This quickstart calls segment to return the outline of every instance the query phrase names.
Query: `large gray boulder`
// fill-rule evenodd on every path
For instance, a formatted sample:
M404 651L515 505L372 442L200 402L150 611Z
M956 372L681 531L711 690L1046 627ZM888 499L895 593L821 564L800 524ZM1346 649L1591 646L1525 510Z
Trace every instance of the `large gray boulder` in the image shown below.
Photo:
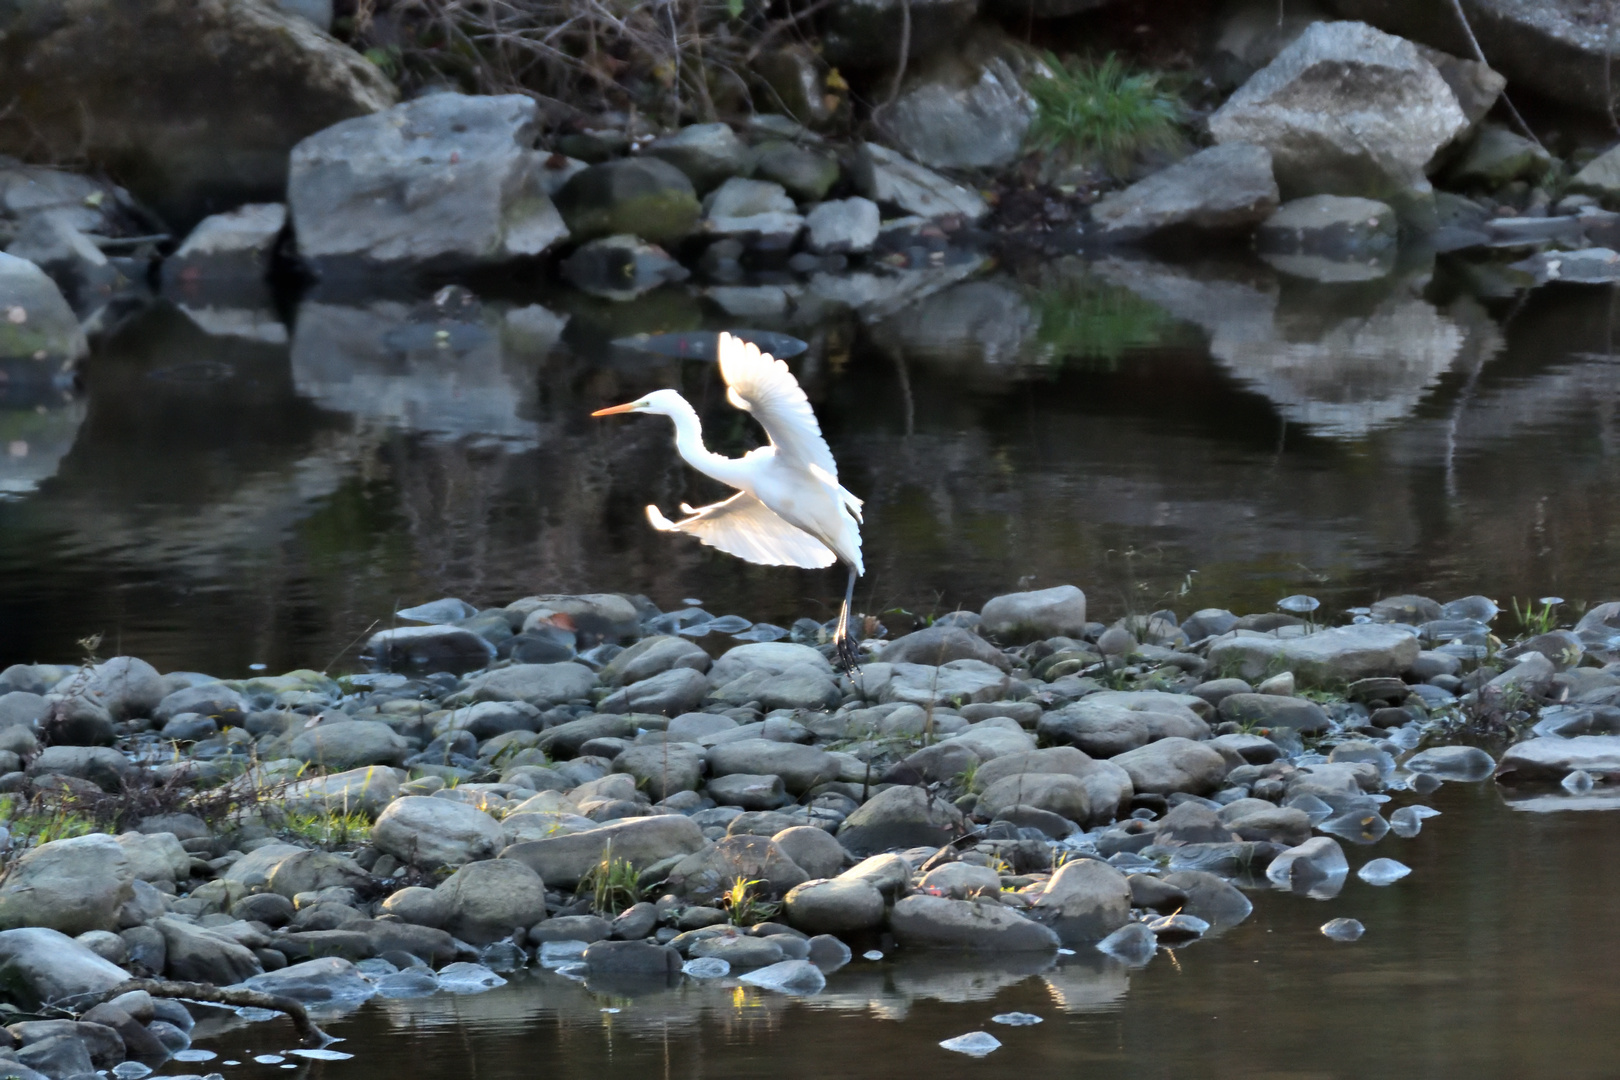
M1247 143L1268 149L1278 184L1285 199L1314 194L1354 195L1384 200L1404 214L1433 194L1424 170L1437 151L1468 129L1469 121L1450 86L1414 44L1357 22L1314 23L1210 117L1209 130L1218 144Z
M67 361L78 361L88 352L88 344L77 318L56 283L34 263L10 254L0 253L0 333L0 360L27 360L37 364L39 381L48 382L57 365Z
M185 228L206 213L247 202L280 199L287 176L289 152L300 139L346 119L389 107L396 91L377 67L302 19L264 4L218 0L76 0L56 4L32 1L8 5L0 15L0 100L16 103L7 123L0 125L0 152L54 161L79 160L117 177L139 198L175 224Z
M709 692L710 682L706 675L690 666L676 666L664 671L623 687L598 703L598 707L607 712L663 714L673 716L690 711L702 702Z
M375 989L350 961L336 956L329 956L293 964L279 970L254 976L244 981L245 988L313 1004L326 1003L335 1004L364 1001L375 993Z
M983 763L975 773L974 788L982 792L1007 779L1028 774L1064 774L1079 780L1085 789L1091 813L1090 824L1104 824L1114 819L1127 807L1134 793L1134 787L1128 773L1115 761L1095 761L1074 746L1059 746L1004 755Z
M587 831L513 844L500 853L500 858L521 861L537 873L551 888L574 889L586 875L606 858L625 861L640 871L669 857L697 852L707 844L701 829L691 818L678 815L660 815L619 820Z
M701 781L705 764L705 755L702 748L693 743L665 742L631 747L614 759L613 771L630 774L654 801L660 801L677 792L695 790Z
M157 833L125 832L116 838L125 853L133 880L148 882L183 882L191 875L191 857L174 834L165 832Z
M1314 256L1337 260L1376 257L1392 249L1398 238L1398 220L1392 208L1385 203L1353 196L1312 195L1283 204L1261 224L1255 235L1256 249L1265 255L1286 257L1299 255ZM1289 263L1272 260L1281 269L1288 270Z
M306 850L296 845L272 841L256 848L231 864L220 876L223 881L239 883L244 892L266 889L270 876L281 861L300 854Z
M1112 866L1094 859L1070 860L1058 869L1036 901L1033 917L1054 929L1065 945L1099 941L1130 920L1131 889L1126 877Z
M1307 699L1255 693L1238 693L1229 695L1221 701L1219 711L1220 718L1247 727L1268 728L1287 727L1306 734L1316 734L1327 730L1332 722L1322 707Z
M881 224L879 208L870 199L855 196L846 199L821 202L804 217L807 231L806 246L811 252L819 254L858 254L870 251L878 238Z
M667 635L656 635L643 638L607 663L598 674L603 685L616 687L636 683L674 668L689 668L706 673L714 662L705 650L690 639Z
M133 897L133 872L124 848L112 837L102 832L45 843L21 856L9 867L0 889L0 928L47 927L73 936L92 930L117 930L119 910Z
M442 866L460 866L466 863L495 856L504 845L504 832L492 816L471 805L432 797L407 796L395 799L378 818L372 830L372 844L380 850L414 866L425 869L436 869Z
M981 611L982 631L990 637L1016 643L1038 640L1061 635L1077 637L1084 633L1086 626L1086 599L1082 590L1072 585L1063 585L1045 589L1006 594L992 598Z
M788 925L807 934L839 934L871 930L881 925L886 910L883 894L869 881L856 878L809 881L794 887L786 894L784 908Z
M88 780L109 793L120 791L137 768L115 749L104 746L77 746L57 745L44 748L29 764L27 773L34 777L49 774L66 775Z
M1060 946L1060 939L1053 930L1029 919L992 899L959 900L920 894L904 898L895 904L889 915L890 929L901 948L946 948L1004 953L1013 952L1052 952Z
M1206 655L1213 669L1233 671L1240 677L1254 682L1277 670L1291 670L1302 686L1327 685L1352 682L1361 678L1399 675L1410 667L1421 650L1417 637L1396 627L1371 623L1329 628L1299 637L1282 638L1240 630L1216 639Z
M368 766L296 782L288 786L283 797L289 812L309 814L361 814L374 818L399 794L400 780L393 769L380 766Z
M1064 773L1021 773L1000 780L984 789L974 812L981 817L993 818L1016 806L1025 806L1048 812L1082 825L1092 818L1091 794L1082 780Z
M950 803L929 793L920 787L895 786L878 793L851 814L839 828L838 838L845 848L857 856L873 854L892 849L919 846L941 846L962 833L963 825L960 811Z
M696 904L713 904L739 880L755 883L754 888L759 895L780 896L807 880L807 874L769 837L752 835L731 835L684 858L669 871L668 882L672 892Z
M826 710L835 707L841 698L841 692L831 673L815 665L794 665L781 673L772 674L762 670L749 671L715 690L713 696L715 701L726 704L742 705L752 702L767 710L782 708L793 709Z
M166 695L166 686L160 674L147 662L131 656L118 656L97 665L91 673L89 691L109 713L112 718L120 721L132 718L149 716Z
M473 96L437 92L376 114L344 121L301 141L291 154L288 204L300 254L317 272L468 269L539 255L569 233L540 183L544 155L534 149L539 127L538 105L525 95Z
M0 931L0 995L24 1009L36 1009L42 1004L68 1001L74 998L107 990L127 980L130 976L123 969L99 956L84 945L57 930L43 927L29 927Z
M875 113L874 119L888 142L925 167L940 169L997 169L1015 161L1024 150L1024 140L1037 107L1024 87L1014 52L995 48L998 42L974 36L964 49L948 51L913 69L893 103Z
M364 650L366 657L389 670L403 670L421 673L446 672L459 674L485 667L496 658L495 646L484 637L466 628L446 625L396 627L377 632L369 638ZM300 325L300 340L304 342L304 326ZM306 310L305 319L314 313Z
M262 967L252 950L224 935L171 917L162 917L152 923L162 934L165 942L167 961L165 973L168 978L184 981L208 983L221 986L239 983L262 972Z
M1208 744L1177 737L1169 737L1119 755L1112 760L1129 774L1134 790L1139 793L1172 794L1178 792L1206 795L1219 788L1228 770L1225 758Z
M971 223L983 218L990 209L979 195L894 151L867 141L858 148L851 172L851 178L859 194L878 204L891 206L907 214L928 218L961 218Z
M1138 240L1153 237L1167 238L1193 233L1217 236L1247 234L1276 210L1279 201L1278 186L1273 176L1271 155L1264 148L1241 142L1231 142L1205 149L1098 201L1092 208L1092 219L1100 239L1108 241Z
M1569 186L1572 190L1612 200L1620 197L1620 144L1604 152L1585 165L1571 178Z
M1142 693L1107 700L1098 694L1042 715L1036 730L1050 744L1073 744L1090 756L1108 758L1166 737L1178 737L1197 740L1209 738L1209 725L1189 708L1175 701L1173 695Z
M897 638L885 645L881 654L884 662L941 665L958 659L974 659L1009 671L1011 665L1007 656L980 635L958 626L936 625L912 632Z
M330 852L318 850L306 850L279 860L267 875L266 884L269 890L290 900L305 892L316 892L328 888L348 888L358 891L368 890L372 883L370 875L354 860Z
M1593 113L1607 111L1614 87L1610 66L1615 49L1610 21L1586 0L1460 0L1468 26L1490 63L1511 81L1549 99ZM1331 6L1346 18L1360 19L1390 33L1424 43L1458 56L1473 56L1473 44L1450 4L1415 4L1402 0L1332 0Z
M345 771L373 765L401 765L411 749L410 743L386 724L379 721L348 721L324 722L300 732L290 741L290 752L292 756L305 762L338 771Z
M1496 767L1496 779L1505 784L1532 783L1556 783L1573 771L1583 770L1595 776L1620 774L1620 735L1581 735L1570 738L1554 737L1537 737L1514 745L1503 753Z
M698 192L707 192L731 177L746 174L749 166L748 147L727 124L717 122L689 125L674 133L655 139L641 150L644 155L662 160L676 167L688 177Z
M228 724L239 726L244 714L251 709L245 698L222 682L211 682L182 688L165 695L152 712L152 718L162 725L178 715L189 712L216 719L223 725Z
M483 701L524 701L543 710L574 699L585 698L596 682L595 673L582 664L563 662L546 664L520 664L496 670L473 678L465 689L456 696L457 703Z
M828 752L818 748L764 739L741 739L716 745L708 751L707 758L710 773L716 777L735 773L775 775L781 777L786 788L795 794L801 794L818 785L838 778L842 767L840 761Z
M1007 697L1012 684L1006 672L997 666L974 659L960 659L940 665L903 663L870 665L864 685L869 696L875 695L880 703L906 703L923 707L994 702Z
M442 897L445 912L442 927L457 938L475 945L482 945L507 937L516 929L535 925L546 918L545 885L540 876L526 864L517 860L498 859L471 863L461 867L434 890Z
M813 878L833 877L841 871L849 860L849 854L839 841L822 829L814 826L801 825L789 827L775 834L771 837L788 856Z
M758 671L776 675L798 666L807 666L831 673L831 662L817 650L805 645L788 642L760 642L741 645L732 648L715 661L710 676L716 686L722 686L749 672Z

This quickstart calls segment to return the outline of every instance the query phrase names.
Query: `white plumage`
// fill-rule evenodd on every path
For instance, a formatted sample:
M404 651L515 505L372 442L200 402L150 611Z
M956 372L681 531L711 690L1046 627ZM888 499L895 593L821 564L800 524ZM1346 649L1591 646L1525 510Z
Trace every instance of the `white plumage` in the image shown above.
M673 521L651 504L646 513L655 529L687 533L710 546L757 564L821 568L842 560L851 570L836 641L842 663L852 668L856 656L847 631L855 579L863 572L860 531L862 502L838 482L836 465L806 396L784 362L727 333L719 336L718 361L731 404L753 415L768 435L770 444L733 459L714 454L703 447L700 421L690 404L674 390L659 390L639 400L592 413L596 416L639 411L669 416L675 424L677 452L696 469L738 490L739 494L702 508L682 507L687 516Z

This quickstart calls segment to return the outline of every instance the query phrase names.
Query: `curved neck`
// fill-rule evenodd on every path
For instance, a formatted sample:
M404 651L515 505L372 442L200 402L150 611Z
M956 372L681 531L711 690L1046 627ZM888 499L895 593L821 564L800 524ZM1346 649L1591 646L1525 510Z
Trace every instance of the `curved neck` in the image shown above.
M681 398L680 406L667 413L675 426L677 451L683 459L699 471L722 483L738 488L745 488L745 470L741 461L712 453L703 445L701 420L689 403Z

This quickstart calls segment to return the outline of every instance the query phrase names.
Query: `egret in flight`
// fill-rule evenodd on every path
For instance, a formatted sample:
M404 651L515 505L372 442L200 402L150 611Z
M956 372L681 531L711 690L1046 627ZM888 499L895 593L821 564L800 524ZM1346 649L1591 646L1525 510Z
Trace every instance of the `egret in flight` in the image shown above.
M657 530L688 533L709 546L756 564L822 568L841 560L848 568L848 583L834 638L839 665L852 673L859 663L849 626L855 581L863 571L860 531L862 502L839 483L836 464L803 390L784 363L743 340L721 332L718 347L719 366L732 405L753 415L765 430L770 442L736 459L714 454L703 445L701 422L694 408L675 390L663 389L628 403L596 411L593 416L640 412L664 415L674 421L676 451L694 469L739 491L728 499L698 509L682 503L684 518L671 522L654 504L646 507L647 518Z

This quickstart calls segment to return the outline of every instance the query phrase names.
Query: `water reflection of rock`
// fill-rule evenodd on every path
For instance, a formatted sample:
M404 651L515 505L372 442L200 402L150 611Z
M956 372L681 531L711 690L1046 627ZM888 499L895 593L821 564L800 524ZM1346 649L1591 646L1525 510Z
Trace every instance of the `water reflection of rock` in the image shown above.
M872 336L878 345L899 358L953 370L966 377L984 374L1003 377L1035 359L1032 354L1041 326L1040 317L1021 288L1009 278L997 277L959 283L919 300L887 316L873 327Z
M57 395L58 400L48 405L42 402L15 408L7 397L0 397L0 498L17 497L33 491L56 474L61 460L71 449L85 416L86 409L83 400L75 397Z
M527 364L510 362L514 356L527 360L542 358L560 336L564 322L539 305L441 320L399 301L379 301L353 306L308 301L300 307L291 353L293 377L299 391L329 409L412 431L453 438L467 436L522 445L534 445L539 437Z
M1127 259L1107 259L1098 264L1098 272L1209 333L1209 352L1236 378L1271 401L1284 418L1326 438L1357 439L1412 414L1469 343L1469 329L1495 332L1484 319L1466 327L1413 292L1411 284L1395 277L1358 285L1280 282L1255 268L1191 268Z

